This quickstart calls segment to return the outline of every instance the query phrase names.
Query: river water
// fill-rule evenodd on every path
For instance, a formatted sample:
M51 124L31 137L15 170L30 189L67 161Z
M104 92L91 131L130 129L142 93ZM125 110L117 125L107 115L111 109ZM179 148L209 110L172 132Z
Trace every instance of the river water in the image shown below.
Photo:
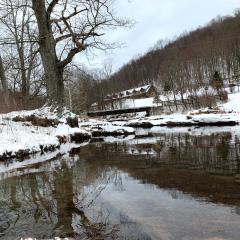
M53 153L47 156L37 156L23 162L2 163L0 167L0 239L25 239L29 237L40 239L52 239L59 237L69 239L111 239L148 240L152 239L173 240L240 240L240 132L238 127L227 128L153 128L149 130L138 129L137 136L130 136L126 138L115 138L111 137L94 139L87 145L72 150L69 154Z

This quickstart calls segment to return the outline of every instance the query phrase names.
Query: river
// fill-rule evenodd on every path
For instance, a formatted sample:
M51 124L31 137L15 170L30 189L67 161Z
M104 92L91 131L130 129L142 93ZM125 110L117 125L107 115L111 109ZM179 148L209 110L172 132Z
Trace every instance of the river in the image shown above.
M53 239L57 237L72 239L96 239L149 240L153 239L174 240L240 240L240 132L238 127L216 128L211 128L153 128L149 130L138 129L137 136L129 136L125 138L116 138L110 137L93 139L91 143L71 150L69 154L56 154L45 156L34 156L30 161L1 163L0 170L0 239L8 240L32 237L39 239Z

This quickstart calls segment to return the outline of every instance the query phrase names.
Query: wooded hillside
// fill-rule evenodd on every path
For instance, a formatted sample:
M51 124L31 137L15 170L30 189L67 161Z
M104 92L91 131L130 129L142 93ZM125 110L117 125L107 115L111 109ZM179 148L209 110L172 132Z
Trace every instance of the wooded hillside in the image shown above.
M183 34L176 39L168 43L164 46L160 46L148 52L140 58L133 60L124 66L107 80L103 84L108 86L106 92L114 92L141 85L154 83L161 90L167 89L180 94L187 90L193 90L202 86L211 85L211 81L217 71L223 80L230 82L238 80L240 71L240 12L237 10L234 16L219 17L213 20L207 25L190 32Z

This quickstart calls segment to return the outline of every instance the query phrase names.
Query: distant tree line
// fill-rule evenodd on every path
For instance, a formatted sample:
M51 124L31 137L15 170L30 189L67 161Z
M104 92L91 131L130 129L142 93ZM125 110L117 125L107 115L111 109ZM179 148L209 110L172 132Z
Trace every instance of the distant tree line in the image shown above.
M60 105L68 104L72 110L79 112L89 109L93 102L103 103L106 94L124 90L147 84L154 84L164 94L170 93L183 96L186 91L191 91L194 95L200 87L213 86L219 93L224 81L233 82L239 80L240 70L240 12L236 11L234 16L219 17L211 21L207 26L199 28L194 31L183 34L174 40L167 42L159 41L157 45L144 55L131 61L113 75L111 65L105 65L101 72L90 72L80 67L74 67L73 60L75 55L89 49L107 49L112 46L102 40L102 30L129 25L129 21L116 18L112 14L112 0L83 1L43 0L2 0L0 11L0 112L4 107L8 110L37 107L43 104L47 99ZM87 17L83 22L82 16ZM78 7L75 6L77 1L79 3ZM46 35L51 38L46 40Z
M201 87L205 88L210 86L218 90L223 87L223 82L231 83L239 80L240 74L240 12L236 10L234 16L218 17L204 27L200 27L193 31L183 34L174 40L164 44L159 44L144 55L137 59L134 59L124 66L117 72L107 79L101 85L107 84L105 92L111 92L118 91L146 84L154 84L162 93L171 91L175 95L179 95L183 96L186 91L196 92Z

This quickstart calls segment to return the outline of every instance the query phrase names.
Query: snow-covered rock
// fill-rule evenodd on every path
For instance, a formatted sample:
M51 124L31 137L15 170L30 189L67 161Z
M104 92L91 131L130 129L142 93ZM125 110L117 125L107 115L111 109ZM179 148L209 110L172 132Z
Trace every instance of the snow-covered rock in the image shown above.
M125 122L124 121L122 125L121 122L116 123L118 124L107 122L108 121L103 121L92 119L90 119L90 120L82 122L79 124L81 128L86 129L86 130L91 132L94 137L99 136L108 136L127 135L134 135L135 133L135 132L134 128L130 127L124 126Z

